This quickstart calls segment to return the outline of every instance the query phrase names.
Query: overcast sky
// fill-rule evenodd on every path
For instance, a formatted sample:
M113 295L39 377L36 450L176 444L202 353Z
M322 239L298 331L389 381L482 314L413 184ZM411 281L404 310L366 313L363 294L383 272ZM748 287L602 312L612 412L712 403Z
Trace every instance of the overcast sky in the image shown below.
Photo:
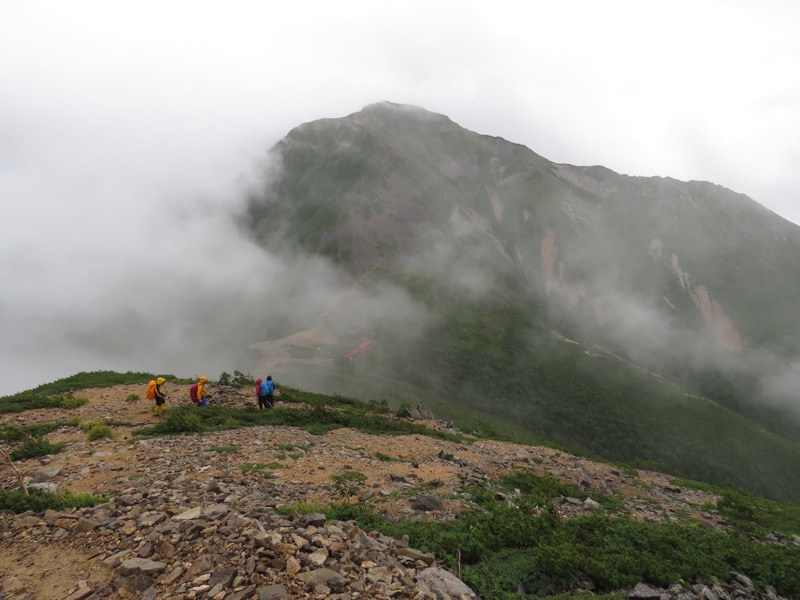
M523 144L549 160L580 165L602 165L624 174L710 181L745 194L795 223L800 223L800 4L791 0L701 0L661 2L579 0L562 2L338 1L70 1L4 0L0 5L0 259L0 394L14 392L82 370L102 369L172 371L185 376L220 367L233 356L181 359L181 344L214 347L187 315L195 317L180 290L257 303L263 292L253 273L285 274L287 266L276 264L243 241L234 241L229 218L263 153L297 124L320 118L344 116L378 100L412 104L446 115L468 129ZM115 323L123 318L137 335L114 340ZM247 326L241 319L222 319L228 330ZM167 345L155 331L175 330Z

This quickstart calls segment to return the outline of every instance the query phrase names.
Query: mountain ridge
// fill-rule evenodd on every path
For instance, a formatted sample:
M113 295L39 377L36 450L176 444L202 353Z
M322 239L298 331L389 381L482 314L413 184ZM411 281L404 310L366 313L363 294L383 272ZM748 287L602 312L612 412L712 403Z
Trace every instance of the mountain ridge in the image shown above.
M630 519L653 526L652 536L634 541L641 555L646 539L659 538L659 523L720 536L728 552L737 544L723 534L741 527L728 505L737 506L735 497L663 474L589 460L563 451L488 439L458 431L443 421L400 419L426 428L406 435L379 435L353 427L337 427L325 432L277 424L308 402L322 402L328 411L345 413L356 405L346 398L321 398L282 386L275 411L257 411L250 387L210 386L215 399L206 411L189 405L186 383L170 378L166 385L172 399L166 412L154 417L146 400L132 398L144 392L144 382L72 389L69 397L85 400L76 407L35 409L1 416L0 422L27 428L60 422L45 435L50 442L68 444L58 453L16 461L29 482L105 497L98 506L20 513L0 510L0 593L42 600L69 598L186 598L202 596L240 600L265 597L308 598L347 593L379 598L389 590L392 596L430 600L449 597L431 590L423 575L431 568L463 566L402 540L368 529L366 521L338 521L318 511L373 505L392 520L421 523L427 530L448 522L451 531L488 497L533 521L547 515L545 507L526 504L528 476L547 485L543 502L562 524ZM750 572L661 586L656 575L620 586L618 593L646 593L686 600L736 592L746 599L780 598L772 586L791 591L799 582L777 570L754 583L755 564ZM497 573L495 584L473 559L467 540L461 540L464 555L463 574L484 589L483 598L509 598L537 580L523 572ZM604 595L614 578L571 575L555 569L558 590L524 597L548 597L563 592ZM212 430L192 430L189 417L196 414L209 423L223 416L266 417L265 424ZM744 532L753 544L796 553L798 535ZM101 419L109 425L108 435L87 441L84 425ZM17 477L8 468L0 473L5 490ZM342 488L347 473L363 475ZM426 430L453 434L453 438L422 434ZM691 546L695 553L712 553L711 548ZM500 484L503 477L511 477L517 487ZM164 432L180 423L190 429ZM674 539L666 545L674 552L679 545ZM354 511L358 519L366 519L369 513ZM486 533L475 531L470 537L475 541ZM588 561L578 568L591 573ZM500 566L512 559L500 557Z

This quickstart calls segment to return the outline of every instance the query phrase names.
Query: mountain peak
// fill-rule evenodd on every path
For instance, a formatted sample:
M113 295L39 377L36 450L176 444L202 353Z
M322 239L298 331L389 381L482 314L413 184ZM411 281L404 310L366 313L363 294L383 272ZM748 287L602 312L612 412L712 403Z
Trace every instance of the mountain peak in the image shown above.
M741 428L736 444L704 439L704 421L736 425L742 414L794 442L800 434L790 362L800 356L800 327L794 318L798 301L800 229L786 227L752 200L714 185L663 178L627 177L604 168L557 165L523 146L466 130L444 116L416 106L384 101L342 118L314 121L278 148L281 176L249 209L248 224L267 248L322 255L335 265L357 294L367 287L387 293L368 316L356 301L325 309L328 316L269 334L271 342L327 324L325 334L336 341L330 356L344 356L364 335L375 341L374 352L337 373L337 386L350 395L392 396L399 402L424 402L453 418L485 420L528 439L545 436L569 447L581 447L614 460L654 459L663 468L765 490L776 497L800 498L798 450L754 428ZM781 463L771 475L754 453L733 459L746 436ZM643 434L652 428L680 431L686 446ZM697 464L695 456L715 457L713 470ZM638 420L632 430L628 419L635 411ZM364 390L365 381L375 381L375 389ZM297 383L311 378L296 371ZM705 395L717 405L696 401Z
M354 113L351 117L360 115L364 116L377 117L391 121L409 123L413 121L424 123L453 123L448 117L442 114L433 112L416 105L397 103L386 101L366 105L360 112Z

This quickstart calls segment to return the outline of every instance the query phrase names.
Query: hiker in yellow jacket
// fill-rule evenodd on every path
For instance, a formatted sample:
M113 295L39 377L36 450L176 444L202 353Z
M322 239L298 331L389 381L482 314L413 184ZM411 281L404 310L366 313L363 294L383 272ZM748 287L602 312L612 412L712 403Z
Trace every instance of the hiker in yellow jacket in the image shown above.
M208 399L211 397L207 393L205 384L208 380L205 376L201 376L198 381L196 391L196 402L194 398L192 399L198 407L206 407L208 403Z
M156 404L153 409L153 414L157 415L167 408L166 407L167 394L163 387L166 378L160 377L156 379L155 396L155 402Z

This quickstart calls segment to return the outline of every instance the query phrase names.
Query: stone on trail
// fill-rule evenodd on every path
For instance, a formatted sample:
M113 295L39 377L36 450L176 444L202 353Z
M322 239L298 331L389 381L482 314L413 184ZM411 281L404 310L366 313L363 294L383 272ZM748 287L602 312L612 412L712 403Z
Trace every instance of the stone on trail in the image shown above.
M445 569L438 567L429 567L418 573L416 578L418 583L422 584L435 594L446 594L452 597L459 598L463 597L477 600L477 595L470 588L454 575Z
M165 569L167 565L164 563L147 559L139 558L132 558L123 562L119 569L120 573L124 576L139 574L153 575Z
M258 600L288 600L289 597L284 587L279 584L272 584L257 589Z

